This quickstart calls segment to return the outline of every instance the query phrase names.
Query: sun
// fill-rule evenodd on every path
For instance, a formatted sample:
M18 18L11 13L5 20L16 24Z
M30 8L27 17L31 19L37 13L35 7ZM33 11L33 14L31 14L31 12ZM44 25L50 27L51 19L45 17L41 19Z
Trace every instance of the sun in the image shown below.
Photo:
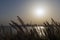
M42 8L38 8L36 9L35 10L35 16L42 17L45 15L45 10Z

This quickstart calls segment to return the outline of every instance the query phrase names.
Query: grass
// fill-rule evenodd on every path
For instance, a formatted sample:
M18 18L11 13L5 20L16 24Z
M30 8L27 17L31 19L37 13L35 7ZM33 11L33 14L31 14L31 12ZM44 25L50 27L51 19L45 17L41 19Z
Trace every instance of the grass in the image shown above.
M13 36L12 35L12 30L10 29L11 34L10 32L11 35L9 37L9 34L5 34L6 36L5 37L1 36L0 35L0 40L60 40L60 23L59 23L54 20L53 19L52 17L51 19L51 23L47 22L47 21L42 24L43 27L45 27L45 30L42 31L42 29L38 31L41 31L43 36L43 31L44 33L46 35L41 37L38 33L36 29L33 27L37 26L36 27L39 25L29 25L31 24L25 25L22 19L18 16L17 15L18 21L22 24L20 25L12 20L11 19L11 23L9 23L11 27L15 29L17 32L17 34ZM26 26L31 26L32 30L31 28L30 33ZM2 28L3 30L4 32L4 28ZM2 27L2 26L1 25L1 27Z

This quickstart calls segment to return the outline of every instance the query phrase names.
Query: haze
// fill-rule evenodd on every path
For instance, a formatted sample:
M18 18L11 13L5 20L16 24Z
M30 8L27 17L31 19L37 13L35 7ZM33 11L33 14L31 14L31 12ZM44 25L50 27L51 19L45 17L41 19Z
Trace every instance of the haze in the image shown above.
M16 22L17 18L16 16L20 16L23 20L25 23L29 23L32 22L32 24L37 23L35 24L39 24L47 20L50 20L51 17L58 21L60 20L60 0L0 0L0 24L2 24L7 25L10 21L11 20L15 20ZM43 18L42 17L38 17L35 15L35 11L33 11L37 9L35 8L41 8L45 10L45 13L43 14L45 14Z

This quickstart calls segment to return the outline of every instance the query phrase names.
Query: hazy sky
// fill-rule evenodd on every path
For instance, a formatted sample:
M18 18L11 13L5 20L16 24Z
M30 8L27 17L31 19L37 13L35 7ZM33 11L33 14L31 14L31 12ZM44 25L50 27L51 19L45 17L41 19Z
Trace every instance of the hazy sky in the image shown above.
M31 22L32 20L32 23L41 23L42 21L49 20L51 16L53 19L54 17L54 19L59 21L60 19L60 0L0 0L0 24L5 24L5 25L9 23L11 19L12 20L15 20L16 22L17 17L15 16L20 16L23 20L24 21L27 23ZM34 14L34 10L36 10L36 8L43 8L45 11L45 15L43 16L46 16L42 19L40 16L39 18Z

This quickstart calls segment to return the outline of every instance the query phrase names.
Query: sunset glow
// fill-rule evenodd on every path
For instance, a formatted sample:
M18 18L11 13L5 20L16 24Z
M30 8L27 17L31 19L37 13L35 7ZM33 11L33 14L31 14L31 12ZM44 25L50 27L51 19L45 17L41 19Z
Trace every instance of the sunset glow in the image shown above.
M45 16L45 10L42 8L37 8L35 11L35 16L40 17L41 17Z

